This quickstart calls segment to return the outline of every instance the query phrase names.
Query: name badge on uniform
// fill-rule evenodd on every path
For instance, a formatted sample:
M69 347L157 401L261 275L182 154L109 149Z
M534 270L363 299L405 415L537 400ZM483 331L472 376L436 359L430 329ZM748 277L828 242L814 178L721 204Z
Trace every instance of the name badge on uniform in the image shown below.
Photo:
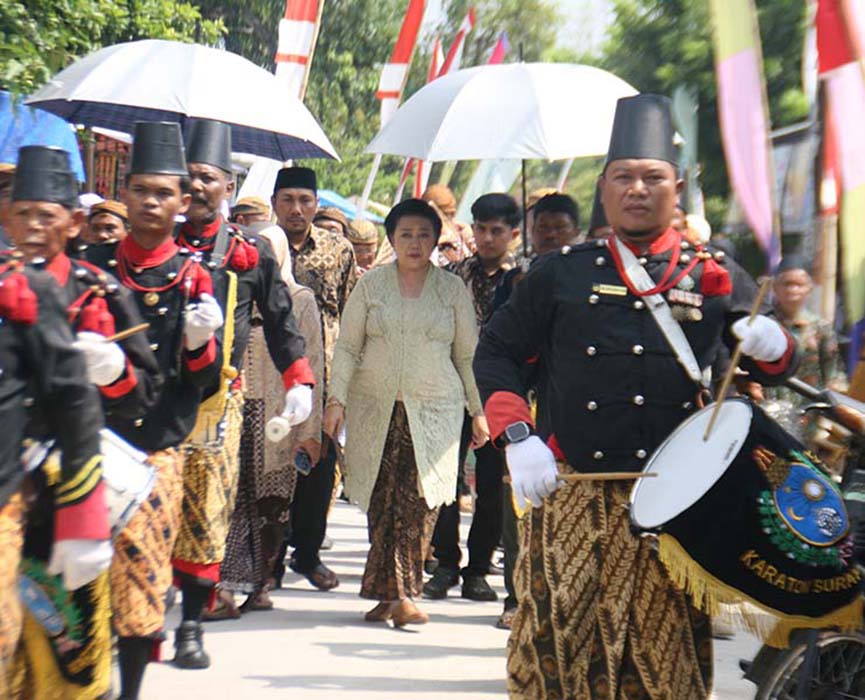
M597 283L593 285L593 292L604 295L619 296L627 296L628 292L627 288L625 286L606 284L601 284Z
M681 304L686 306L698 308L702 306L703 302L703 295L698 293L691 292L674 288L669 290L667 297L669 303L674 304Z

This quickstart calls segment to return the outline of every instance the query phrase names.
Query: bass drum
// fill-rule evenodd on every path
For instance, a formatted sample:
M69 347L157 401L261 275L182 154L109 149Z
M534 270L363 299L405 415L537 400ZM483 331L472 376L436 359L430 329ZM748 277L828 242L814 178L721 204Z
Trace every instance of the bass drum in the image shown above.
M695 602L711 613L718 603L750 603L779 618L802 622L799 626L861 622L861 602L857 597L861 577L849 557L849 520L840 492L824 472L818 459L747 398L725 399L709 440L703 440L714 405L701 409L678 427L648 460L644 471L657 473L657 478L638 480L631 493L631 520L635 529L659 536L659 555L674 579L694 594Z

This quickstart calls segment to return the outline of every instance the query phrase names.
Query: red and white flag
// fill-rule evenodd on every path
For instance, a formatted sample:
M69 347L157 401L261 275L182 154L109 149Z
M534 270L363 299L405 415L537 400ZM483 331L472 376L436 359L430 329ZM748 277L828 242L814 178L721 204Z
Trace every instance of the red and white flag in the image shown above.
M459 28L455 39L449 50L441 69L440 68L439 77L460 68L465 42L466 36L471 32L475 25L475 12L473 7L470 7L467 14Z
M842 278L848 319L855 323L865 318L865 279L861 271L865 261L865 131L861 128L865 120L865 78L861 61L865 48L861 40L857 15L845 12L853 6L840 0L819 0L816 19L820 77L826 88L827 106L834 134L842 187L840 211L842 258Z
M381 100L381 126L384 126L399 106L415 48L418 34L423 19L425 7L425 0L410 0L408 8L396 43L389 61L383 68L376 97Z
M278 30L278 46L275 58L276 66L275 74L291 93L303 99L303 91L311 62L317 36L321 5L325 0L286 0L285 16L280 20Z

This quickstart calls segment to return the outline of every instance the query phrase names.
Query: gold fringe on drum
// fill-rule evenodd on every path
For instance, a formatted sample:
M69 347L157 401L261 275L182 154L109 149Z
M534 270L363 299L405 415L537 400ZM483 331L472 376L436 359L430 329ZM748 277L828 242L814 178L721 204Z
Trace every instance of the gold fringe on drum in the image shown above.
M24 530L24 502L22 496L16 492L0 510L0 698L8 698L11 664L21 633L22 619L22 610L19 597L17 579L23 544Z
M582 482L564 485L523 520L520 530L521 546L514 578L519 604L508 645L508 687L511 700L615 699L620 700L699 700L707 698L711 686L712 646L709 618L693 608L686 594L674 586L647 539L632 535L627 506L631 484Z
M114 628L120 637L145 637L157 634L163 628L165 613L165 594L172 581L171 554L174 547L180 517L183 492L183 457L174 448L154 453L148 457L148 462L157 468L157 479L152 492L115 540L115 550L110 569L111 596Z
M30 613L25 613L22 639L16 659L13 687L10 697L15 700L98 700L108 696L111 684L111 642L109 572L104 572L93 582L71 594L70 602L77 606L84 619L82 621L83 646L61 655L62 662L58 662L58 653L63 651L62 642L49 640L44 629Z
M713 576L692 559L676 539L668 534L660 534L659 539L659 557L666 567L672 580L691 596L696 606L713 616L717 615L723 605L726 619L730 624L748 631L769 645L778 648L787 648L790 634L799 629L815 629L836 628L847 633L862 629L863 617L863 599L859 595L849 604L821 617L810 617L799 615L787 615L772 609L724 583Z
M242 426L243 394L240 390L232 392L226 403L224 419L224 433L219 446L207 447L185 442L182 447L185 457L184 469L182 518L172 558L185 562L204 565L220 563L224 559L226 541L236 496L239 467L239 451Z

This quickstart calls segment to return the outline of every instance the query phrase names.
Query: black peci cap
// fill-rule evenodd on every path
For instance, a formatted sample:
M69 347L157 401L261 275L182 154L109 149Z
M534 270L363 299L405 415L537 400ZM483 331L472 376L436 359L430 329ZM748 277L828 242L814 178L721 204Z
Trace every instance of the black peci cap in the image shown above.
M308 189L317 192L317 180L315 171L309 168L296 166L283 168L278 172L274 187L274 195L279 190L285 188L293 188Z
M151 174L188 176L180 125L175 122L135 122L134 129L132 151L130 162L129 174Z
M623 159L651 159L667 161L676 166L678 159L677 149L674 143L675 131L673 125L670 99L664 96L652 94L642 94L631 97L618 99L606 164Z
M12 189L12 201L36 201L58 203L71 209L78 206L78 184L75 175L71 170L68 152L59 148L33 145L23 147L19 150L18 161Z
M187 129L185 137L187 163L195 163L212 165L230 173L232 169L231 158L231 128L228 124L213 120L200 119L191 121Z

